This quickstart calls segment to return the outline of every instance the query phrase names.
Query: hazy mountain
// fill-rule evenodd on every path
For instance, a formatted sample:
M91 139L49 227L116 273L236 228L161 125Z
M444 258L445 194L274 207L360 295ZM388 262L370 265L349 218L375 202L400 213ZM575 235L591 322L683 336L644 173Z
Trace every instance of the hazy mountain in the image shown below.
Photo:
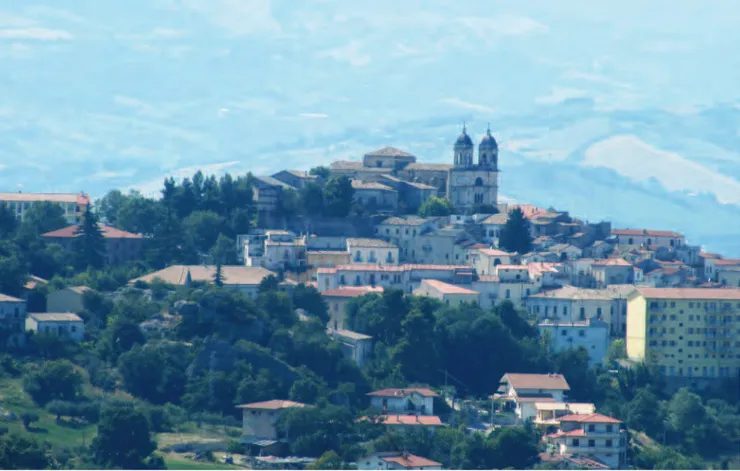
M5 0L0 15L0 190L87 191L98 196L111 187L136 187L156 193L165 174L187 175L195 170L267 173L286 167L305 169L340 158L356 158L376 147L392 144L433 162L451 161L451 147L463 120L478 139L489 122L501 145L502 194L516 199L565 209L591 220L610 219L617 225L676 229L709 248L740 257L740 109L737 85L740 81L740 12L732 0L704 1L525 1L379 0L372 2L261 0L139 0L104 2Z

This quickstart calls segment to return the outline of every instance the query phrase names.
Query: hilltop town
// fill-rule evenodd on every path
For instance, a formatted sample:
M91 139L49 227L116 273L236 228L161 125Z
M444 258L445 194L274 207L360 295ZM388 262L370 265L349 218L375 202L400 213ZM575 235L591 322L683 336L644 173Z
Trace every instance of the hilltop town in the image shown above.
M251 468L380 469L532 469L609 469L725 465L737 459L740 413L740 260L702 251L700 243L664 227L619 228L606 221L587 221L565 210L499 201L499 188L507 185L497 142L489 127L476 144L465 126L451 147L450 164L430 164L391 146L306 171L285 169L272 175L206 176L164 181L161 200L113 190L96 202L86 194L0 193L0 315L2 323L3 408L9 427L32 436L35 421L56 431L71 423L97 437L83 444L76 464L157 468L184 458ZM130 426L151 439L122 461L113 453L122 429ZM167 444L165 438L186 435L200 438ZM129 405L108 404L110 396Z

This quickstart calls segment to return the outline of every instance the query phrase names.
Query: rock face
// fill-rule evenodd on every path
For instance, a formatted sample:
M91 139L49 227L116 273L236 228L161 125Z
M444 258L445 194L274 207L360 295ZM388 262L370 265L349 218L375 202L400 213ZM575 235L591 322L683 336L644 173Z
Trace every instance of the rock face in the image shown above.
M256 372L262 369L267 369L271 376L277 377L287 382L291 382L299 379L299 375L286 363L270 355L268 351L254 344L247 342L241 342L232 346L229 342L208 337L204 341L202 350L189 366L187 372L189 377L196 376L207 372L231 372L237 361L245 361L251 365Z

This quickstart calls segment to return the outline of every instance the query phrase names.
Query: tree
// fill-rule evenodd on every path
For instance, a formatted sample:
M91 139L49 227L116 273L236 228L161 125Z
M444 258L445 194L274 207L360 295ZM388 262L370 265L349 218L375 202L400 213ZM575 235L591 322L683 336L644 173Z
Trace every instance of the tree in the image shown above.
M329 179L324 189L324 202L326 215L330 217L343 218L348 216L352 207L354 196L354 191L351 182L348 178L343 176L338 178L334 177Z
M9 242L0 240L0 293L6 294L12 296L20 296L26 279L26 268L21 260L18 256L18 247Z
M160 202L144 197L138 192L132 190L129 194L124 197L117 212L115 226L123 230L138 234L153 235L157 224L164 216L164 208Z
M16 229L17 225L17 221L16 216L10 208L5 204L0 204L0 238L9 238L10 235L13 234Z
M216 270L215 272L213 281L216 286L221 287L223 286L223 279L222 266L220 263L216 266Z
M324 209L324 198L323 189L317 183L310 183L299 191L300 210L306 215L310 217L316 217L321 215Z
M30 411L23 411L20 415L23 425L26 430L29 430L30 425L34 422L36 422L39 420L39 416L36 412Z
M317 470L338 470L345 469L344 461L342 459L335 451L329 450L320 456L315 462L308 466L308 469Z
M149 424L146 417L132 406L121 404L115 404L104 407L101 413L97 436L93 439L90 449L96 463L101 466L128 469L139 469L143 467L143 462L156 450L156 444L152 439Z
M521 254L525 254L530 252L532 248L532 238L529 227L529 223L526 219L521 209L517 207L509 213L509 217L501 233L499 241L500 247L508 252L515 252Z
M489 440L492 450L495 469L531 469L532 465L536 463L538 456L538 438L536 432L530 431L523 427L504 427L493 433Z
M612 341L607 352L605 360L606 364L610 365L614 365L618 360L627 358L626 349L626 344L624 339L617 339Z
M76 369L73 364L66 360L47 361L38 369L25 374L23 378L23 385L25 390L33 399L36 403L44 405L50 401L56 399L68 401L72 401L76 399L80 393L84 381L82 376Z
M120 355L128 351L136 344L143 345L146 343L146 338L137 323L126 317L119 316L114 318L102 334L97 346L100 357L113 363L117 361Z
M434 217L447 216L452 214L453 209L451 203L445 198L435 197L433 196L426 200L419 208L418 213L421 217Z
M236 246L236 242L231 238L223 234L220 234L215 244L210 251L210 256L212 263L224 265L237 265Z
M40 202L32 204L24 213L22 222L20 228L20 232L32 235L37 237L44 234L67 226L68 224L64 216L64 211L59 204L48 202Z
M310 169L309 174L317 176L320 180L328 180L330 177L331 173L329 168L323 166L320 166Z
M17 469L21 470L42 469L50 469L51 461L48 452L48 444L39 441L32 437L15 434L11 434L0 439L0 469Z
M315 287L306 285L302 283L295 287L293 294L293 303L294 307L303 309L310 314L316 317L324 323L328 323L329 319L328 306L324 298L321 294Z
M186 218L183 225L186 231L191 237L197 250L201 252L207 252L213 247L222 231L223 230L224 218L213 212L209 211L195 211Z
M298 213L299 209L299 197L297 192L290 188L283 188L277 203L276 215L281 218L290 219Z
M633 399L627 404L625 417L627 425L631 428L647 433L650 437L657 437L664 431L664 414L658 397L646 388L641 388L637 393Z
M110 225L116 226L120 209L126 197L123 194L120 190L116 189L110 191L103 197L97 201L96 205L100 214L105 222Z
M82 223L78 226L74 243L74 249L77 267L83 269L88 268L101 269L105 264L105 260L106 246L104 237L98 223L97 215L90 210L90 206L88 206L84 214Z

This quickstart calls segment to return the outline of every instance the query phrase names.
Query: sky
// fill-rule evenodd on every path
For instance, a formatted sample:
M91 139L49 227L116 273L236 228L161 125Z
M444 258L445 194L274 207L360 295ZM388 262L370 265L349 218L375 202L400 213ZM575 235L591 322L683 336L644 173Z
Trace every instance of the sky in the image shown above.
M730 218L740 206L740 53L740 10L734 0L683 1L531 0L522 1L376 0L372 2L268 0L131 0L122 2L4 0L0 12L0 191L86 191L98 197L111 188L136 188L155 195L166 175L186 176L194 171L270 174L284 167L305 169L337 159L358 159L365 152L388 144L413 152L423 161L450 162L451 147L463 121L478 140L489 123L502 148L502 194L537 204L550 204L595 218L614 217L621 226L653 221L703 237L740 235L740 223ZM654 199L648 208L624 203L647 193ZM690 216L687 207L707 213ZM722 241L718 247L740 251ZM555 170L562 179L545 178Z

